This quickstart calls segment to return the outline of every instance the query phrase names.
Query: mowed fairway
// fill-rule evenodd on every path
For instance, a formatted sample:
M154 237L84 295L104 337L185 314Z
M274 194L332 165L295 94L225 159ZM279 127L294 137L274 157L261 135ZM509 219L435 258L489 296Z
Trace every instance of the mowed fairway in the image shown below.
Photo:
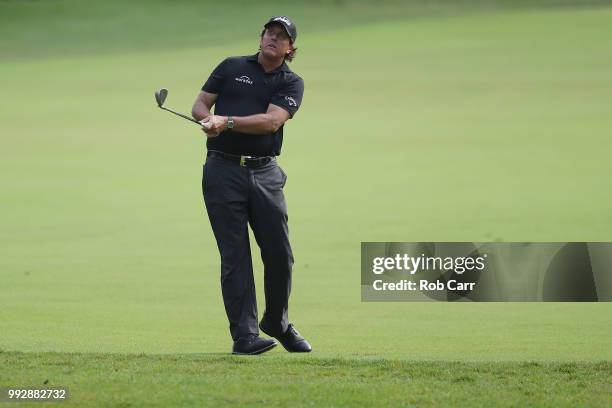
M159 48L140 24L125 24L138 8L115 3L90 9L75 2L63 2L44 19L40 9L0 1L2 32L0 127L2 158L0 162L0 386L69 386L73 405L165 406L218 404L357 406L386 402L391 405L609 406L612 395L612 303L361 303L360 298L360 241L610 241L612 237L612 190L609 186L612 121L612 5L587 8L512 8L484 6L477 2L439 2L437 7L379 5L322 2L315 8L242 5L241 12L188 2L177 7L157 2L148 11L149 23L159 22ZM204 80L223 57L255 53L261 23L269 16L287 12L300 27L298 58L290 66L306 80L303 108L286 126L281 165L285 170L292 242L296 259L290 316L315 349L309 356L288 355L281 347L257 358L233 358L220 290L218 254L202 201L200 185L205 139L197 127L156 108L152 92L161 86L170 89L167 106L187 113ZM196 12L206 13L231 19L237 28L217 23L191 30ZM261 315L264 306L262 265L255 263Z

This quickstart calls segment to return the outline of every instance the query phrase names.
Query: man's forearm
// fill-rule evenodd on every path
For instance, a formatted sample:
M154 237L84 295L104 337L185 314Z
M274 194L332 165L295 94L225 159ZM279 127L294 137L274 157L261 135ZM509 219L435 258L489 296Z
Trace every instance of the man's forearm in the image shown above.
M279 107L271 106L266 113L255 114L246 116L231 116L233 122L233 126L232 130L242 133L256 135L265 135L275 133L284 123L289 117L289 113L285 110ZM212 115L202 120L205 124L205 131L209 137L215 137L228 129L229 116ZM194 114L199 113L194 110Z
M234 122L234 126L233 130L243 133L258 135L274 133L283 124L268 113L263 113L261 114L257 114L246 116L231 116Z
M208 107L201 101L198 101L193 105L192 110L192 114L193 118L199 121L211 115L211 113Z

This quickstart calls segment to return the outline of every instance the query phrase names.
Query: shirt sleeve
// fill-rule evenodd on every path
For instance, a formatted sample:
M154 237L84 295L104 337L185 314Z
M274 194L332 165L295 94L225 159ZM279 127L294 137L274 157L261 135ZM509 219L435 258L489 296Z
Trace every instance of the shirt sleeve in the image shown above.
M273 95L270 103L281 107L287 111L291 119L298 110L302 101L304 90L304 83L301 77L296 77L289 81L280 88L278 92Z
M220 92L227 76L227 67L229 58L227 58L218 65L213 71L201 89L206 92L217 94Z

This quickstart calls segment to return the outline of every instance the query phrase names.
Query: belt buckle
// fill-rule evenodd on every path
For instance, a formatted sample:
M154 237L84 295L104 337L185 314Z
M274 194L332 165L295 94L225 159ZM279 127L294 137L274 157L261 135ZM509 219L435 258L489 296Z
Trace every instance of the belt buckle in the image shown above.
M242 156L241 154L240 159L240 166L244 167L248 167L246 165L246 160L253 158L250 156Z

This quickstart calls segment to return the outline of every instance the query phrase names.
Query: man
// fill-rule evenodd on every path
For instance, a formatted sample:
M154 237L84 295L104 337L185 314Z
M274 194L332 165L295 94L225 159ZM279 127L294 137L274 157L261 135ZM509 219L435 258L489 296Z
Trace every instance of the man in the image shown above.
M285 60L291 61L295 54L296 26L287 16L272 17L265 25L260 37L260 50L256 55L227 58L217 66L204 85L192 108L192 116L201 122L207 137L207 156L203 174L202 185L205 204L221 257L221 282L223 298L232 338L234 354L259 354L274 348L278 343L274 340L259 337L257 305L247 223L250 225L260 250L264 266L265 310L259 328L266 334L275 338L290 352L311 352L311 347L288 320L288 301L290 293L293 256L288 236L287 211L283 190L287 177L275 160L281 151L284 123L296 113L301 103L304 88L302 79L289 69ZM209 111L215 105L214 115Z

